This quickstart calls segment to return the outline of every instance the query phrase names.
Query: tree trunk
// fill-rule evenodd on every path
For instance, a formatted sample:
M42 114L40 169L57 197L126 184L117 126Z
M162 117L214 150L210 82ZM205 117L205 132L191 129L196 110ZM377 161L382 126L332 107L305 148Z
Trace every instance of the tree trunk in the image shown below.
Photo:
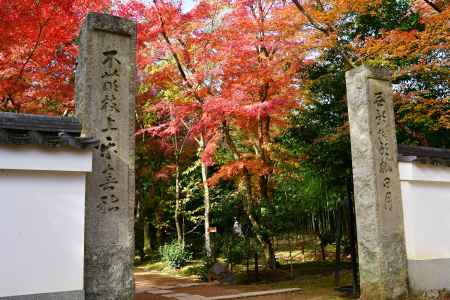
M206 256L209 258L213 257L212 256L212 252L210 234L209 230L210 226L210 199L208 183L207 184L208 170L206 164L205 165L202 161L201 165L202 173L202 180L204 192L204 216L205 244L205 248Z
M183 241L182 234L182 230L179 218L180 212L180 194L179 169L178 162L176 162L176 167L175 188L175 209L174 218L177 234L177 240L180 245Z
M262 202L266 203L270 210L272 216L275 212L275 208L274 208L272 199L270 197L268 190L269 181L268 180L268 176L260 176L259 182L261 193ZM276 263L275 252L271 236L265 237L264 247L265 249L265 255L267 267L270 269L276 269ZM270 222L266 224L268 232L272 232L273 224Z
M294 277L293 261L292 250L291 236L289 232L287 235L289 251L289 258L290 274L290 278L293 279Z
M156 248L157 248L161 246L162 238L162 233L161 226L156 226L156 234L155 232L156 240ZM160 208L159 207L154 211L154 215L156 222L156 224L162 224L162 220Z
M259 267L258 256L258 252L256 248L255 249L254 261L255 277L255 281L258 281L259 279Z
M252 205L251 180L248 171L244 170L244 176L245 184L247 192L246 202L244 206L246 212L256 236L261 245L263 246L266 265L268 268L273 270L276 269L276 265L275 252L273 246L272 240L268 236L264 236L261 234L262 230L261 226L255 217L252 212Z
M303 233L301 236L301 250L303 258L303 262L304 261L305 251L305 239Z
M251 176L247 169L244 166L243 173L244 181L246 193L247 193L245 202L244 204L245 210L250 221L253 229L258 240L264 248L264 254L266 257L266 263L268 268L272 269L276 268L275 252L274 252L272 240L267 236L261 236L261 226L253 215L252 210L253 209L252 200ZM228 127L226 121L222 122L223 127L222 129L224 134L225 140L230 149L233 154L235 161L239 160L241 156L237 148L234 144L230 135ZM264 149L260 147L262 150Z
M267 269L268 268L272 270L275 270L277 267L275 255L275 251L274 250L272 241L270 238L266 238L264 242L264 252Z
M210 196L208 182L207 183L208 175L208 166L201 160L201 169L202 177L204 205L204 241L205 253L208 259L212 259L212 253L210 233ZM205 141L202 135L200 142L201 152L203 152L205 145Z
M352 268L353 274L352 287L353 285L353 296L358 296L360 288L359 285L359 274L357 258L357 245L356 222L356 218L354 205L353 190L353 183L350 177L347 181L347 195L349 215L349 230L351 249Z
M325 246L326 248L326 243L324 242L320 241L320 245L321 251L322 261L326 261L326 251Z
M336 263L335 270L335 285L336 287L340 287L341 275L340 273L341 269L341 238L342 230L341 221L342 215L341 210L341 206L338 202L337 206L336 215L336 248L335 259Z
M182 223L181 221L182 227L182 244L184 247L185 243L186 230L185 217L185 212L186 210L184 200L183 201L182 199L181 204L182 210L181 208L182 213L181 215Z
M246 240L246 269L247 281L249 281L249 261L250 247L250 243L248 237Z
M143 227L144 243L144 252L145 254L149 254L151 251L151 241L149 231L149 223L148 221L144 221L143 223L144 229Z

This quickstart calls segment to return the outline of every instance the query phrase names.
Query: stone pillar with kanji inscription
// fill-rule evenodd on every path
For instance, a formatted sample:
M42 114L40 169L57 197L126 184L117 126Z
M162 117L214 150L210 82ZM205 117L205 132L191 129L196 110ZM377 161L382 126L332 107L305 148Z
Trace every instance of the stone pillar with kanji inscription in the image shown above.
M373 300L403 299L408 293L407 257L405 248L403 215L399 175L397 160L397 151L391 82L389 72L381 69L362 66L346 72L348 110L349 114L356 214L361 295L361 300L375 299Z
M86 300L102 299L107 300L133 299L134 283L133 279L134 225L134 197L135 193L134 180L134 143L136 32L136 24L129 20L104 14L90 13L83 24L80 35L80 50L76 75L76 114L82 122L84 135L97 138L101 143L94 153L92 173L88 176L86 191L85 248L84 287Z

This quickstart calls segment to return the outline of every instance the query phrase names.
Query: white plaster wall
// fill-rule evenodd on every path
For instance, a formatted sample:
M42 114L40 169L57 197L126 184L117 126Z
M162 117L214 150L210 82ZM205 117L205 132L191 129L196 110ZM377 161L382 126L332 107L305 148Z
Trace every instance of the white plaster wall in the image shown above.
M0 147L0 236L1 240L0 255L0 297L79 290L83 290L84 232L85 176L93 159L89 151L72 151L38 149L34 147Z
M22 146L10 146L0 145L0 169L42 170L63 171L78 171L90 172L92 169L92 150L80 150L68 148L48 148L37 146L26 145Z
M406 162L400 162L399 165L405 224L405 236L408 259L413 260L446 259L450 258L450 167L436 166L425 164L418 164Z

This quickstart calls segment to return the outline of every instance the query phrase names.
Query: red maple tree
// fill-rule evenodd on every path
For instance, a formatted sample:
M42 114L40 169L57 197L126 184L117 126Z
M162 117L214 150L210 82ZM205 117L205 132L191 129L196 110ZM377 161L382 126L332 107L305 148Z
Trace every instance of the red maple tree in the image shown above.
M50 0L24 0L18 1L0 0L0 110L5 111L53 113L61 113L73 107L73 86L74 68L77 52L76 41L79 31L81 21L87 12L105 9L110 5L108 0L78 0L72 1Z

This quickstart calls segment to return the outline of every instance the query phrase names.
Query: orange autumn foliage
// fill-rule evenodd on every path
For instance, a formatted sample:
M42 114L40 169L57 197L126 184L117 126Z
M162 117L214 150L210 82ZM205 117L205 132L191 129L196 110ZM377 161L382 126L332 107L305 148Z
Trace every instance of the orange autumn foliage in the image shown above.
M69 1L43 0L39 1L31 0L14 1L10 0L0 0L0 111L7 110L21 112L61 113L73 107L73 84L74 68L77 51L74 41L77 37L82 19L90 11L100 11L109 6L109 0L81 0Z

